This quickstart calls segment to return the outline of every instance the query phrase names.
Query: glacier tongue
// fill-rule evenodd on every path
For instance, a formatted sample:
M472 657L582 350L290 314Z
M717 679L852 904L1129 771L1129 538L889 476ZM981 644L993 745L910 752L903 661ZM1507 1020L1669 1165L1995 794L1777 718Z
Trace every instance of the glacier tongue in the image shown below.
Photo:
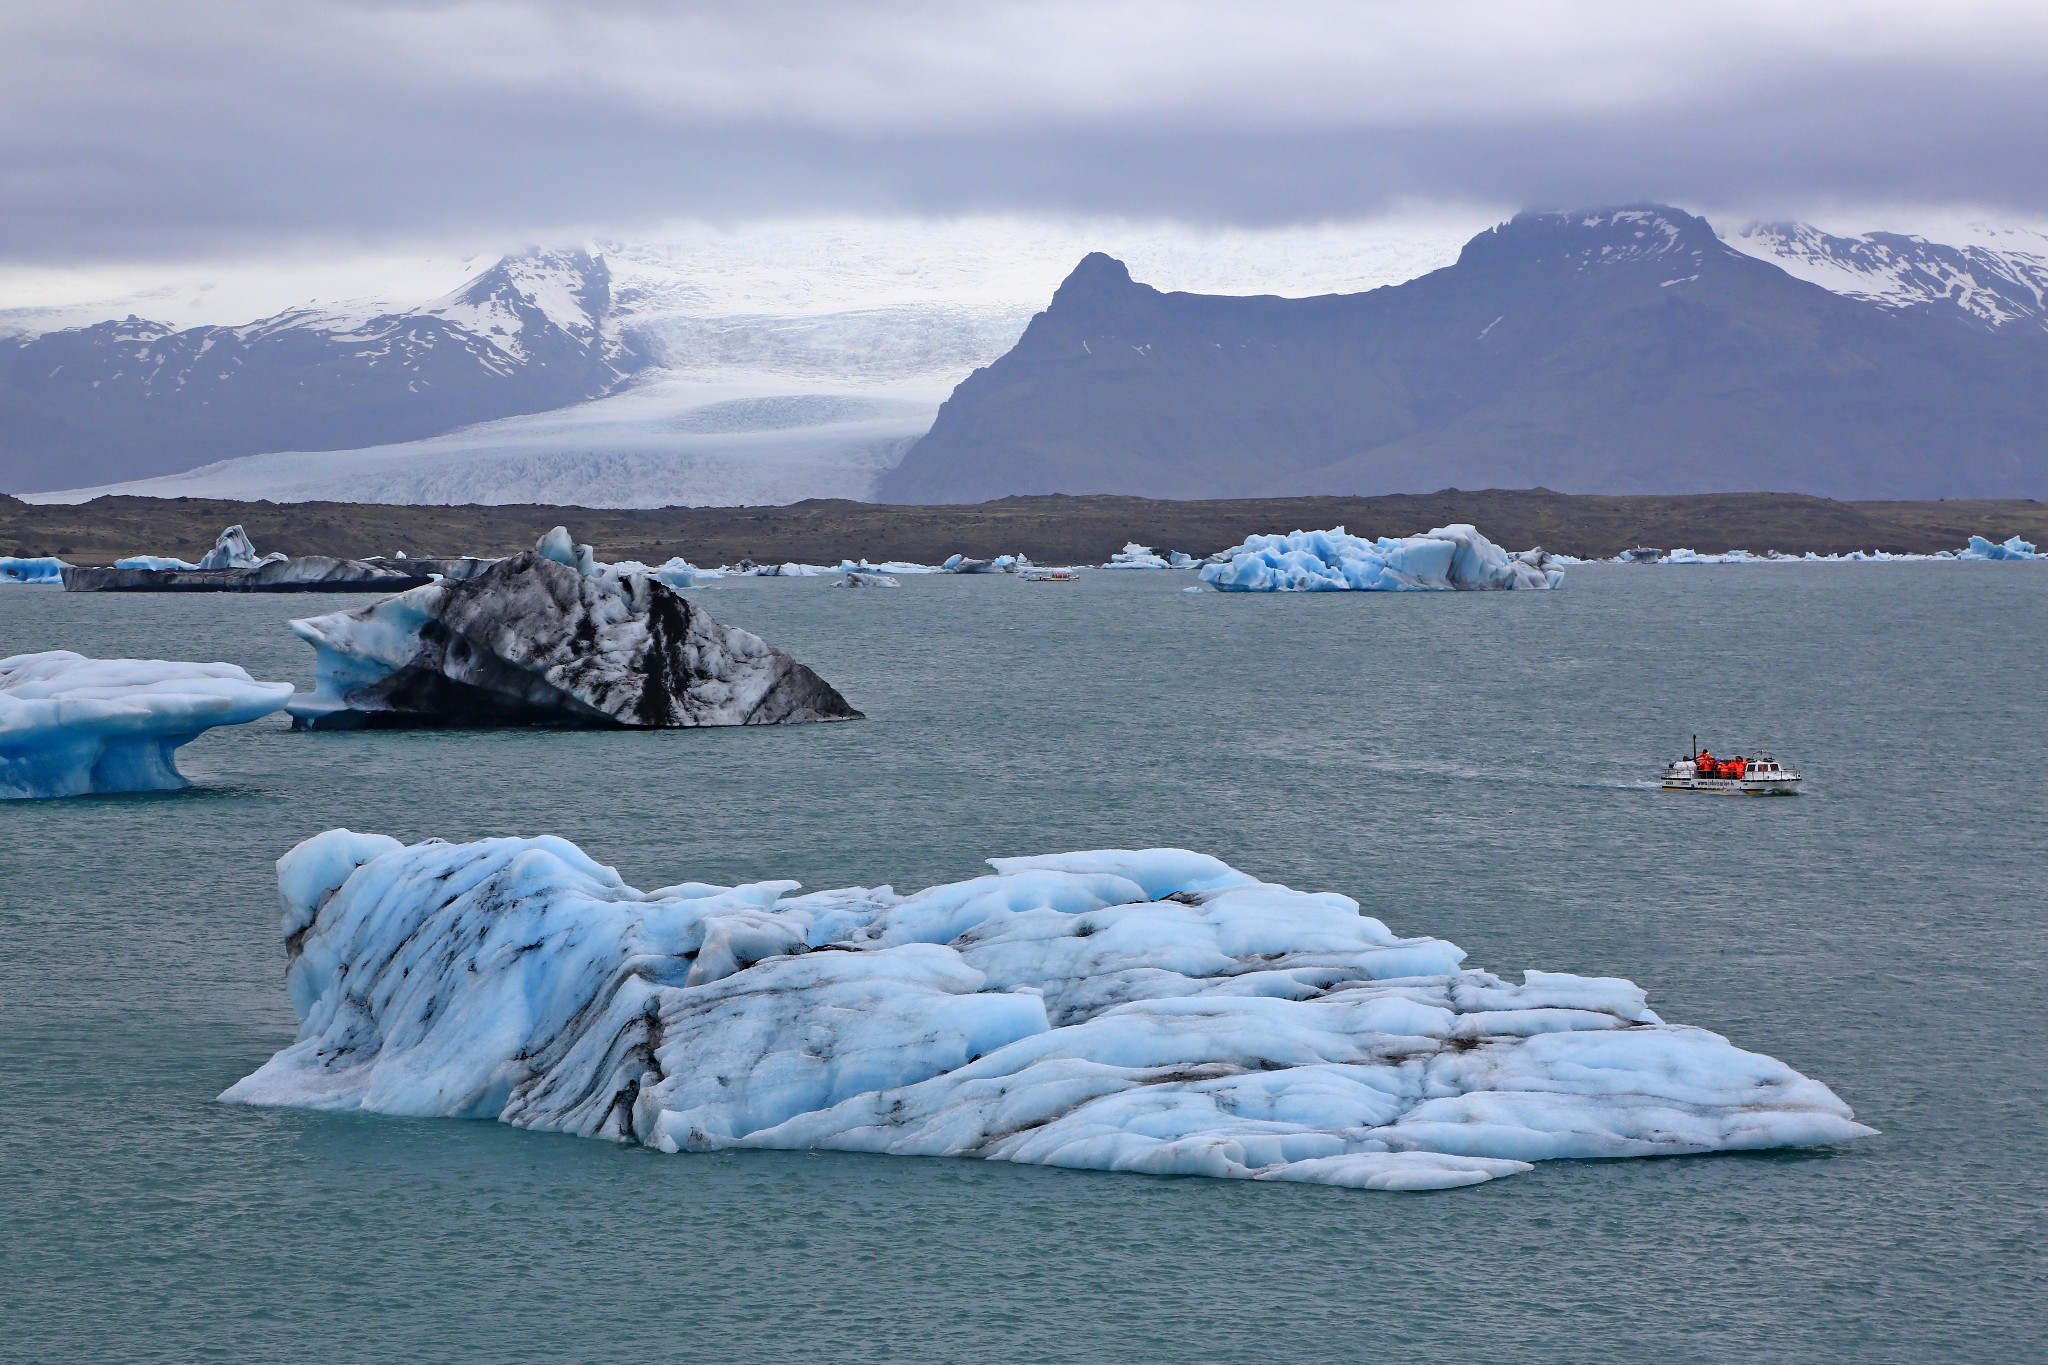
M1664 1024L1629 981L1534 970L1519 984L1465 965L1455 944L1399 936L1344 895L1298 893L1187 850L1101 851L993 861L994 874L902 897L886 886L800 894L792 881L636 890L568 842L552 837L406 845L336 829L300 844L279 861L290 996L301 1021L297 1040L221 1096L232 1102L424 1116L475 1117L680 1151L752 1147L960 1156L1094 1169L1257 1178L1397 1190L1450 1188L1527 1170L1535 1159L1636 1156L1831 1143L1871 1133L1826 1086L1704 1030Z

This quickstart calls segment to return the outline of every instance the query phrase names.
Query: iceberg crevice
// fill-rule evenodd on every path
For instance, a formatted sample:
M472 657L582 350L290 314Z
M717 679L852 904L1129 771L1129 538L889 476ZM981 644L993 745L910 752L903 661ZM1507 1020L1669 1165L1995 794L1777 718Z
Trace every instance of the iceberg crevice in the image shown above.
M1477 1183L1559 1157L1623 1157L1831 1143L1871 1133L1826 1086L1705 1030L1664 1024L1627 980L1531 970L1519 983L1465 965L1455 944L1399 936L1344 895L1295 892L1187 850L1103 851L992 861L993 874L902 897L886 886L802 894L787 880L726 887L693 882L640 893L570 843L551 837L407 845L338 829L301 843L278 863L297 1040L221 1096L233 1102L422 1116L473 1117L684 1152L749 1147L954 1156L1104 1170L1302 1181L1372 1189L1435 1189Z

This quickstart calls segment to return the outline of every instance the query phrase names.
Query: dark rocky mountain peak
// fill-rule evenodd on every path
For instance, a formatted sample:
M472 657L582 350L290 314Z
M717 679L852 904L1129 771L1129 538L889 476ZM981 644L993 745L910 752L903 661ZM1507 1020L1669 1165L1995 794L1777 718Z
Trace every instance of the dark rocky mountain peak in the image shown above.
M1084 294L1106 288L1131 287L1134 282L1126 264L1118 259L1100 251L1090 253L1081 260L1062 284L1056 294Z
M1645 263L1682 264L1734 256L1706 220L1682 210L1659 204L1641 204L1595 210L1527 212L1476 236L1462 249L1459 268L1511 270L1563 265L1576 269Z
M1122 494L1165 498L1420 493L1446 488L1545 488L1584 493L1806 492L1845 499L2048 496L2048 340L2019 328L1996 335L1951 310L1887 308L1830 290L1723 242L1703 218L1665 205L1522 214L1472 239L1455 264L1406 283L1359 294L1298 298L1165 294L1137 283L1109 256L1087 257L1007 355L963 381L879 492L894 502L975 502L1016 494Z

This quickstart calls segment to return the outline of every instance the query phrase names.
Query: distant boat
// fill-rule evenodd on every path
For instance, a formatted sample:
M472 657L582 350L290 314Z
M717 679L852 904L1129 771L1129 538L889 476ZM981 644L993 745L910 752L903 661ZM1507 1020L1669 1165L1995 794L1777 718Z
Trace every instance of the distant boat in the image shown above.
M1798 794L1802 780L1801 773L1784 767L1768 754L1761 753L1747 757L1739 755L1722 760L1699 747L1695 737L1692 755L1670 762L1664 769L1660 786L1665 790L1700 791L1716 793L1767 796Z

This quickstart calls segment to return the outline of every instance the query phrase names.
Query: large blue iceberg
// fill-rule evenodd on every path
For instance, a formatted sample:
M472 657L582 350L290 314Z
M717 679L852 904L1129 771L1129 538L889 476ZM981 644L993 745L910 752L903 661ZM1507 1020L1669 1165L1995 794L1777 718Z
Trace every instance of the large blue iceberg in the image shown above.
M1826 1086L1708 1031L1663 1023L1627 980L1530 970L1519 983L1470 967L1450 942L1399 936L1348 897L1263 883L1211 857L1183 850L1104 851L990 860L995 874L900 896L886 886L801 894L789 880L728 887L689 882L642 893L565 841L551 837L405 845L387 837L335 829L300 844L278 862L290 999L301 1021L296 1041L221 1096L230 1102L402 1115L476 1118L680 1151L751 1147L967 1157L1081 1168L1419 1190L1479 1183L1551 1158L1645 1156L1834 1143L1871 1133Z
M191 784L176 768L174 751L212 727L248 722L283 709L293 690L289 683L256 682L241 668L225 664L87 658L67 650L0 658L0 799L56 797L183 788Z
M2037 551L2035 545L2015 535L2000 543L1993 542L1985 537L1972 534L1965 549L1956 553L1955 558L1962 560L1989 561L2016 561L2046 558Z
M52 556L28 557L0 556L0 584L62 584L62 569L69 566L62 559Z
M1508 553L1467 524L1455 524L1410 537L1368 539L1348 534L1342 526L1326 531L1297 531L1284 535L1255 535L1215 556L1201 571L1202 580L1222 592L1321 591L1408 591L1548 589L1561 585L1563 572L1543 550Z

